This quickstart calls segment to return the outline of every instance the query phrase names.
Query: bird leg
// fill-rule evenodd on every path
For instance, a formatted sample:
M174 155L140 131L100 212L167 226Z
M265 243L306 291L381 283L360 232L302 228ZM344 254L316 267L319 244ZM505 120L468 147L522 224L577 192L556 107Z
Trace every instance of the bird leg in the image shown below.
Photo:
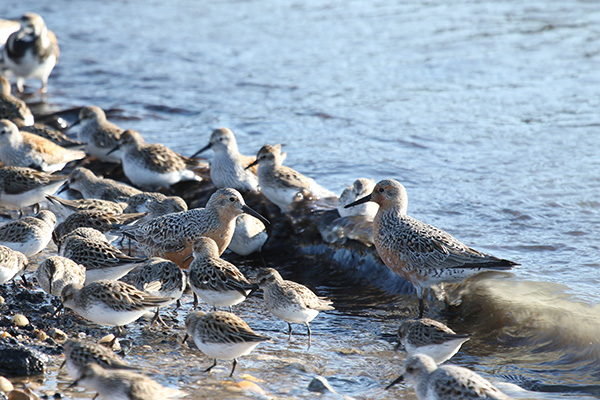
M237 365L237 359L234 358L233 360L232 369L230 374L229 377L232 377L235 369Z
M308 345L307 350L310 349L311 345L311 330L308 322L305 322L306 328L307 326L308 334Z
M204 372L208 372L212 370L212 368L214 368L217 364L217 359L214 359L214 363L211 366L204 370ZM233 371L232 372L233 374Z
M292 333L292 327L291 323L288 322L289 332L289 336L288 340L291 341Z

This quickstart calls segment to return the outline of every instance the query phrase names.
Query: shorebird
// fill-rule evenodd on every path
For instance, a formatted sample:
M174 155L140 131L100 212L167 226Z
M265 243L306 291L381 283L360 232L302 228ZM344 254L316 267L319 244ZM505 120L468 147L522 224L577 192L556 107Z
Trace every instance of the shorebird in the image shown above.
M121 160L124 172L128 179L136 186L146 188L166 188L181 181L202 181L200 177L195 174L192 168L197 166L197 162L181 155L164 145L159 143L147 144L139 132L129 129L122 133L117 145L107 154L121 149Z
M146 258L128 256L120 250L104 240L94 237L85 237L80 235L78 231L67 235L60 243L59 255L68 258L79 264L84 265L86 269L85 284L96 281L109 279L113 280L121 278L134 268L147 260Z
M184 261L192 251L193 244L202 236L210 237L215 241L219 249L219 254L223 253L229 244L235 229L235 220L238 215L245 213L252 215L264 222L269 223L266 219L246 205L240 193L234 189L227 188L217 190L210 198L205 208L199 208L177 213L169 214L155 218L150 221L122 228L120 232L136 241L147 256L156 256L171 260L181 267L185 269L191 260Z
M237 358L249 354L259 343L269 340L268 337L255 333L243 319L231 313L219 311L207 313L200 311L191 312L186 318L186 334L184 341L191 336L195 344L202 352L210 357L214 358L214 363L203 372L208 372L217 365L217 359L229 360L233 360L231 372L229 376L233 376L237 363Z
M189 210L185 201L180 196L167 196L161 193L153 192L143 192L127 198L127 208L123 211L126 213L145 213L149 214L144 218L145 220L168 214Z
M86 272L86 267L67 258L60 256L53 256L44 260L40 265L36 271L36 277L39 285L45 292L54 296L60 296L64 286L71 283L84 284Z
M403 374L386 387L386 390L404 379L414 387L419 400L468 400L472 399L510 400L508 396L503 393L487 380L469 369L452 365L445 365L438 367L435 361L430 357L424 354L416 354L406 359Z
M100 280L84 286L77 284L69 284L64 287L61 293L61 299L64 307L71 309L81 316L99 325L117 326L117 334L114 339L122 333L122 327L138 319L147 312L168 303L170 299L154 296L139 290L133 286L124 282L109 280Z
M331 301L318 296L305 286L295 282L283 279L277 270L270 268L266 268L259 272L256 279L258 287L262 289L264 293L264 301L267 308L272 314L288 323L289 333L289 340L291 340L292 332L292 327L291 323L302 323L307 327L308 333L308 346L310 349L311 341L311 332L309 323L318 315L319 311L326 311L335 309L331 305Z
M24 101L12 95L10 82L4 76L0 75L0 119L6 119L10 120L19 126L34 125L34 118L31 111Z
M508 260L498 258L475 250L465 245L446 232L411 217L407 215L408 198L405 187L395 180L387 179L378 182L372 193L344 207L350 207L372 201L378 204L380 208L375 217L373 225L374 242L379 255L387 267L413 284L419 299L419 317L423 316L425 305L424 293L431 287L450 282L460 282L469 276L483 270L507 270L518 264Z
M108 154L118 143L120 137L123 130L115 124L107 120L105 113L100 107L94 106L89 106L81 109L79 113L78 120L69 127L69 129L76 125L80 125L77 135L80 142L86 143L86 153L104 162L121 163L121 155L119 151Z
M118 236L118 234L112 234L111 231L121 226L133 223L137 221L146 215L145 213L135 213L129 214L122 213L116 214L93 210L91 211L78 211L70 215L61 223L56 226L53 233L53 237L56 241L79 227L90 227L95 229L106 235L108 241L113 242Z
M82 159L86 156L84 152L79 150L66 149L49 140L28 132L22 131L12 122L3 118L0 122L0 160L7 166L17 166L34 168L42 171L51 173L61 170L69 162Z
M83 167L76 167L70 174L68 180L59 191L59 193L70 188L81 193L85 199L93 198L118 202L126 202L130 197L143 192L139 190L123 183L110 179L98 177L91 171Z
M13 207L19 209L20 216L22 216L22 208L32 205L36 205L39 212L39 203L45 200L45 196L54 193L67 181L68 177L59 175L52 175L29 168L23 167L0 167L0 204L6 207Z
M74 339L70 339L63 345L65 358L64 365L69 375L72 379L77 379L82 373L85 367L93 363L98 365L106 369L125 369L129 370L134 368L114 352L105 346L88 341L83 341Z
M26 217L6 223L0 227L0 244L22 253L26 256L30 257L42 251L48 244L52 238L52 232L56 223L56 216L51 212L47 210L43 210L31 217Z
M185 397L186 393L178 389L168 388L161 385L157 382L143 375L130 371L119 369L106 369L94 363L84 366L78 378L69 386L81 385L89 389L97 392L103 399L122 400L160 400Z
M39 92L46 93L48 77L59 59L59 49L56 37L52 31L48 30L44 21L40 15L34 13L28 12L21 17L21 24L20 29L9 36L3 50L3 58L5 63L17 78L17 88L19 92L23 92L25 79L31 78L40 79L43 83Z
M0 284L3 284L9 281L18 275L23 275L28 264L28 260L25 255L8 247L0 245Z
M264 223L258 219L248 214L242 214L236 218L236 227L230 243L228 249L235 253L244 257L244 259L249 255L255 252L261 252L262 247L268 238L268 234Z
M424 318L418 319L411 318L402 322L398 330L399 343L397 347L402 344L409 355L421 354L425 354L433 358L437 364L441 364L456 354L464 342L469 341L470 335L466 334L458 334L442 323L434 320Z
M49 203L49 208L58 216L64 219L77 212L82 211L102 212L112 214L122 214L129 204L126 203L118 203L108 200L92 199L94 198L86 199L72 200L64 199L60 197L52 195L45 195Z
M220 259L218 247L212 238L204 237L200 237L193 245L193 253L194 260L190 263L189 278L190 286L194 293L196 295L213 307L230 307L240 303L245 300L251 291L253 286L239 270L236 266L221 258Z
M74 148L81 151L85 146L83 143L70 139L67 135L60 131L55 129L48 125L40 123L34 123L33 125L25 126L21 126L17 123L16 123L20 128L21 131L27 132L44 138L49 140L58 145L65 148Z
M268 200L275 204L285 213L293 202L297 201L305 191L318 197L334 197L336 196L319 185L312 179L303 175L289 167L282 165L285 156L281 152L281 145L276 145L265 145L260 149L254 162L245 168L249 169L258 163L258 175L260 187L262 192Z
M199 154L209 149L214 150L214 156L211 162L210 169L210 177L214 185L218 188L225 188L230 187L242 191L260 192L259 183L256 173L256 168L246 169L246 167L254 162L257 157L243 155L239 152L236 139L232 131L226 128L217 128L212 132L209 143L190 157L193 158Z
M337 210L341 217L363 216L372 221L380 207L375 203L369 202L349 208L345 208L345 206L372 193L375 186L374 179L358 178L353 183L353 184L344 189L338 200Z

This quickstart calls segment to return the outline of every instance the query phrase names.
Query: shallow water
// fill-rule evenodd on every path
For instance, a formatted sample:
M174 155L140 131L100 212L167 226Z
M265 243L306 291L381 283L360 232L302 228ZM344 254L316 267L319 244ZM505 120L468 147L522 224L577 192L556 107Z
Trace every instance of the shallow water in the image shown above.
M474 248L522 263L512 276L467 286L462 308L444 317L456 331L475 333L454 360L495 378L550 393L525 394L525 398L583 398L598 395L600 350L597 338L600 273L598 258L599 188L598 125L599 44L600 8L592 1L405 1L303 1L180 1L176 4L152 0L87 2L23 0L0 4L2 15L16 17L26 11L40 12L61 43L61 59L49 82L47 111L91 104L114 110L111 115L121 126L138 130L150 141L163 142L188 156L207 143L212 127L229 126L236 134L242 153L253 154L265 143L283 142L288 164L338 194L357 177L395 178L407 185L410 215L446 230ZM362 260L352 260L326 246L304 246L307 256L284 266L290 278L307 282L335 300L338 311L319 316L314 322L315 345L306 353L301 334L288 347L285 324L264 314L258 299L239 310L252 326L277 338L241 360L239 370L266 380L260 385L277 398L315 398L305 388L316 372L325 375L339 392L357 398L415 398L412 389L381 390L399 370L403 355L390 351L398 320L414 312L412 298L397 295L405 286ZM174 345L177 359L134 347L133 356L152 377L195 392L193 398L231 398L234 392L222 391L227 373L223 368L207 378L200 370L210 361ZM48 390L69 380L51 374L41 389ZM149 340L151 347L171 351L157 340ZM308 372L281 357L309 365ZM73 398L90 398L91 394L69 392ZM340 262L329 262L322 254L335 255Z

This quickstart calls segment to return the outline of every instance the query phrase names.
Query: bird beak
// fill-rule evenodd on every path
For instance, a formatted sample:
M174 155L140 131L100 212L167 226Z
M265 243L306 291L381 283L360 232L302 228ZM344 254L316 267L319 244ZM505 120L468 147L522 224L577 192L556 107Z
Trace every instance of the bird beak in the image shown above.
M245 166L245 170L246 170L254 166L255 164L256 166L259 162L257 158L255 161L250 164L246 167Z
M211 148L212 144L210 142L209 144L199 150L191 156L190 157L190 158L194 158L199 154L200 154L205 151Z
M348 208L351 207L368 202L372 200L372 194L370 194L368 195L344 206L344 208Z
M252 288L248 294L247 293L246 298L248 298L249 297L259 289L259 285L258 284L254 284Z
M189 336L187 333L186 333L182 341L182 344L185 343Z
M120 145L116 145L115 147L110 150L110 151L105 154L108 155L120 149Z
M183 258L183 262L187 262L189 260L193 258L193 252L189 254Z
M251 208L244 204L242 207L242 211L258 219L266 225L271 223L267 220L267 219Z
M403 375L400 375L399 377L392 382L387 386L386 386L385 390L387 390L396 384L403 381L404 380Z
M58 189L57 194L59 194L69 189L70 188L68 182L68 181L66 182Z
M77 379L71 383L68 387L69 388L70 388L74 387L78 385L79 379Z

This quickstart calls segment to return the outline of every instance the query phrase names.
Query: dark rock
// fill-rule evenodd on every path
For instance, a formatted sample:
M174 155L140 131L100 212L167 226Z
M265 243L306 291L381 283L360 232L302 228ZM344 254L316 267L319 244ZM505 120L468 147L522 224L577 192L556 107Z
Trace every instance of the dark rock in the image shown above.
M42 374L45 372L46 363L48 362L48 357L37 351L20 344L13 344L3 341L0 344L0 375L15 377L20 376L30 376Z

